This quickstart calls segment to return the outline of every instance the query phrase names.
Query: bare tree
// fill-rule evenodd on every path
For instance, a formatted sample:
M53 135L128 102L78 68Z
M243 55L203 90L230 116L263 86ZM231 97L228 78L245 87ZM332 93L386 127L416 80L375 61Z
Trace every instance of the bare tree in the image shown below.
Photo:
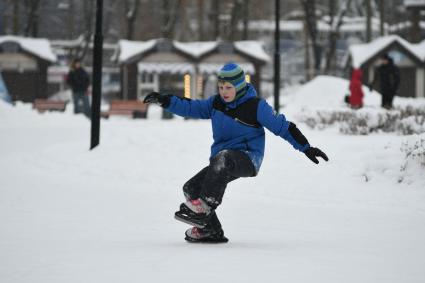
M243 16L242 14L243 23L242 40L247 40L248 38L248 28L249 20L248 22L249 16L249 6L250 2L249 0L245 0L243 4Z
M16 1L11 0L11 1L13 4L13 34L18 35L20 31L20 20L19 16L20 12L20 1Z
M197 1L198 5L198 14L197 12L198 18L198 40L203 41L204 39L204 0L199 0Z
M74 38L75 30L75 5L74 0L69 0L68 16L67 21L67 26L68 38L70 39Z
M365 0L366 6L366 42L370 42L372 37L371 26L372 11L371 6L371 0Z
M380 34L382 37L385 33L384 25L385 21L385 1L381 0L378 0L379 7L380 21Z
M125 0L124 5L125 5L126 21L126 38L130 40L134 38L135 19L136 19L138 14L140 5L140 1L138 0Z
M231 6L230 7L230 24L228 28L229 28L229 39L230 41L234 41L236 39L236 35L238 23L239 14L240 16L241 6L243 5L243 1L239 0L234 0Z
M217 40L220 36L220 24L219 13L221 5L221 0L214 0L213 3L211 15L212 20L214 28L214 33L213 31L214 36L214 40Z
M339 36L340 28L343 22L343 19L351 3L351 0L346 0L341 4L339 8L338 15L335 16L336 5L335 0L329 0L330 25L329 42L329 48L326 60L325 73L329 73L330 71L335 69L336 59L335 52L336 54L336 43Z
M74 56L82 60L84 59L87 54L92 37L93 33L93 29L94 9L95 0L85 0L87 1L83 1L83 15L84 31L82 35L81 36L83 37L83 41L80 47L76 50L76 54Z
M318 33L316 15L316 0L300 0L304 11L305 18L305 22L310 41L311 41L313 50L314 65L314 69L317 73L320 67L321 53L321 48L318 42ZM306 48L310 48L307 45Z
M39 12L39 7L41 0L24 0L24 4L26 19L26 25L24 31L24 35L27 36L37 37L38 36Z
M162 5L163 3L163 19L162 32L162 36L165 38L173 38L174 32L175 23L176 23L178 15L177 11L178 9L182 4L182 0L177 0L173 1L169 0L163 0Z

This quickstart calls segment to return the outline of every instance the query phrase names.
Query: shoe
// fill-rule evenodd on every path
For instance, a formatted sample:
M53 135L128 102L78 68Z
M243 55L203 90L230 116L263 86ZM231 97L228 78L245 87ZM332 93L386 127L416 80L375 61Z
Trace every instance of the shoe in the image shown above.
M213 211L204 201L200 199L194 200L189 200L184 203L180 204L180 210L175 213L175 219L188 224L194 226L198 228L204 228L208 223L211 217Z
M185 232L185 239L187 242L194 243L227 243L229 239L225 237L222 229L217 230L219 231L215 231L208 229L204 228L192 227Z

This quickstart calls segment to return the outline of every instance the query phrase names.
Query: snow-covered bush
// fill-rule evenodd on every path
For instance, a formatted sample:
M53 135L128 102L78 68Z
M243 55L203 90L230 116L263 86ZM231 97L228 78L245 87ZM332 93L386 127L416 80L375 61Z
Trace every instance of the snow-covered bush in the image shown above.
M425 135L421 135L416 141L412 142L410 142L406 141L402 146L401 151L405 153L406 159L407 161L412 160L419 162L419 164L423 167L425 167Z
M404 182L408 178L410 173L416 170L425 170L425 134L417 136L413 136L407 140L403 143L400 149L405 155L404 163L402 165L400 169L401 174L399 178L398 182Z
M342 134L365 135L375 132L395 132L404 135L419 134L425 132L425 108L421 106L417 107L410 105L396 107L394 110L389 111L378 108L365 108L358 110L345 109L323 110L318 110L311 112L305 112L298 116L300 120L312 128L322 129L331 126L337 126Z

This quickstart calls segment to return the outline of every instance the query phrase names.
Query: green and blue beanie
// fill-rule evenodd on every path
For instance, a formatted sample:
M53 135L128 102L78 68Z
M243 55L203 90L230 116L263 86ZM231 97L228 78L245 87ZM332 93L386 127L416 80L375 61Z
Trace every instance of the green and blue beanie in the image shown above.
M238 65L234 63L227 63L219 70L218 75L218 79L219 81L223 81L231 83L235 88L236 89L236 93L235 100L241 97L246 93L247 89L247 84L245 78L245 74L242 68Z

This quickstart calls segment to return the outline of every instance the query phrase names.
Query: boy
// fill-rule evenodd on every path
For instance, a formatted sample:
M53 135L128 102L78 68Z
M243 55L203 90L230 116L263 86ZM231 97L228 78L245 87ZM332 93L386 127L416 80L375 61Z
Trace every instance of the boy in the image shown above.
M241 67L234 63L229 63L224 65L218 73L218 85L219 93L205 100L189 100L170 95L164 95L154 92L146 96L144 103L157 103L168 111L181 116L204 119L211 119L212 123L214 141L211 147L210 164L185 183L183 190L187 202L180 204L180 210L175 213L176 219L194 226L186 231L186 240L190 242L228 242L215 211L221 203L227 184L240 177L252 177L257 175L264 157L265 136L264 127L291 143L294 148L302 152L315 163L319 163L316 157L321 157L328 162L328 157L319 149L310 146L307 140L294 123L287 121L284 115L277 115L266 101L257 97L256 91L253 86L245 81L245 74Z

